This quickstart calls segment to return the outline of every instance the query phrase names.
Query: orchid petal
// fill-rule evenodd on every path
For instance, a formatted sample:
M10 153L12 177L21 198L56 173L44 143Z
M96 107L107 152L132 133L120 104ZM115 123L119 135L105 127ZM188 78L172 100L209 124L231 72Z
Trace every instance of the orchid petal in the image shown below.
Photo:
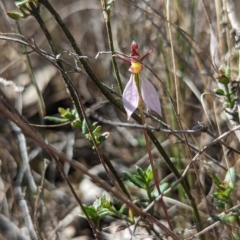
M160 101L158 95L158 94L155 88L147 79L141 78L141 92L143 100L147 106L148 107L156 112L161 116L162 116L161 112L161 108Z
M139 96L138 92L137 87L134 81L134 76L132 73L130 79L125 88L123 94L123 104L127 114L129 120L133 112L137 109L139 100Z

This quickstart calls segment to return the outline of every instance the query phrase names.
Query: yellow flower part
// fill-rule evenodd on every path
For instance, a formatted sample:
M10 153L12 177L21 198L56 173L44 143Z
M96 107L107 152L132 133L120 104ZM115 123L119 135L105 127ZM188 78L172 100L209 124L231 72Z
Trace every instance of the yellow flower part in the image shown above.
M132 62L131 65L131 72L134 73L139 73L142 69L142 64L139 62Z

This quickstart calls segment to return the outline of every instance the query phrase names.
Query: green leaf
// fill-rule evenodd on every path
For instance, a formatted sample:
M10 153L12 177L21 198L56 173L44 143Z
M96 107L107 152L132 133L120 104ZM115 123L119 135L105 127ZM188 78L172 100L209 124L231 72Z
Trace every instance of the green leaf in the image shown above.
M223 192L222 197L223 197L228 201L230 199L230 195L233 189L229 187L230 188L228 188L224 191Z
M102 209L98 211L98 215L101 219L102 218L109 215L115 215L113 212L106 208L102 208Z
M145 182L146 182L146 173L142 170L143 169L138 166L136 166L136 172L137 172L139 177Z
M44 119L50 121L57 123L66 123L70 121L67 119L57 117L49 116L45 116Z
M75 116L71 113L69 109L65 109L60 107L58 110L62 117L67 119L71 121L75 120Z
M147 181L150 182L153 178L153 173L151 165L149 165L149 166L145 172L147 176Z
M219 200L215 203L216 207L217 207L221 209L224 209L225 205L225 202L221 200Z
M138 179L133 175L130 173L126 171L123 172L126 178L135 185L140 188L146 189L145 188L145 183L139 179Z
M229 84L230 80L230 73L229 64L228 66L224 65L221 65L218 71L218 75L217 78L219 82L220 83L225 85Z
M15 2L16 6L25 5L26 5L30 2L38 3L37 2L39 1L37 0L15 0Z
M80 120L78 119L72 122L72 127L75 128L81 128L82 126L82 124Z
M231 188L227 188L227 189L223 191L219 189L215 192L213 193L213 197L218 199L219 200L223 201L225 204L229 204L230 196L230 195L232 191L232 189Z
M126 210L126 204L123 204L118 212L121 214Z
M93 131L93 133L95 136L101 132L102 127L100 126L96 126L96 127Z
M211 177L213 181L218 188L221 188L222 181L216 176L212 169L208 166L206 166L207 169L209 174L210 174Z
M79 119L79 116L75 108L74 107L71 111L71 114L76 118L74 119Z
M236 218L237 220L236 216L232 215L226 215L222 217L220 215L219 219L220 221L226 223L232 223L236 222Z
M234 167L230 167L232 168L229 168L226 174L224 181L224 183L228 183L228 184L230 188L234 188L235 185L237 180L236 171Z
M229 84L230 81L229 80L225 75L222 75L218 77L219 84L220 83L225 85Z
M110 133L109 132L105 132L103 133L99 136L97 138L98 144L100 144L104 142L110 135Z
M15 0L16 7L17 6L24 5L29 3L29 0Z
M230 66L230 62L228 62L226 68L224 69L224 73L229 80L230 77L230 72L231 74Z
M98 126L98 122L93 122L92 125L93 130L94 129Z
M61 107L59 107L58 110L58 111L63 117L67 112L68 110L65 109Z
M7 15L11 18L15 20L18 20L24 18L24 15L22 13L16 12L7 12Z
M85 135L89 133L86 121L85 122L85 118L82 123L82 133Z
M214 91L216 95L223 96L225 96L225 92L221 89L215 89Z
M237 89L237 88L238 87L231 87L229 92L231 96L232 95L235 93L236 93Z
M98 217L97 212L94 208L93 206L88 206L84 205L84 208L86 212L89 216L90 217L94 219L96 219ZM83 212L79 215L81 216L85 218L86 218L86 216Z
M102 205L106 200L105 194L104 194L96 200L94 201L93 206L95 209L95 210L99 210L97 209L101 208Z
M93 208L94 206L95 210L98 210L102 208L108 208L108 209L112 207L112 204L110 200L106 199L106 197L104 193L101 197L94 201L96 202L93 203Z

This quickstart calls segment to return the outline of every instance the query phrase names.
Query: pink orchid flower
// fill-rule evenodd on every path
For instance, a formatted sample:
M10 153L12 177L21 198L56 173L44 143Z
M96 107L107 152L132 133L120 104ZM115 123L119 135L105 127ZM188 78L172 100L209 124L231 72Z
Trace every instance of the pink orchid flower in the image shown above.
M149 50L144 56L140 57L138 50L138 45L134 40L131 45L131 49L130 60L123 58L117 54L116 57L126 62L130 66L129 71L132 73L128 82L123 92L123 104L127 114L128 120L129 120L133 112L138 108L139 104L140 94L147 107L156 112L161 116L161 107L159 98L156 90L154 86L146 79L138 75L143 70L143 66L141 63L145 57L149 55L153 50ZM139 79L139 83L136 83L136 79Z

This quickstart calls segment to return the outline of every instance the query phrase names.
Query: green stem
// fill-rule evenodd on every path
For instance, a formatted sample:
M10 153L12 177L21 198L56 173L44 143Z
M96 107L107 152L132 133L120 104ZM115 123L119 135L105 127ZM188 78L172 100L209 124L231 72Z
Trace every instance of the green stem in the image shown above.
M44 121L43 118L44 117L46 113L46 109L42 94L37 84L37 82L34 73L33 73L31 61L28 54L26 54L28 68L29 70L30 76L32 83L34 86L36 90L38 98L39 107L41 119L41 123L45 122ZM21 30L18 21L16 22L19 33L21 34ZM22 49L23 47L24 52L27 52L27 50L26 46L22 44Z
M151 189L149 188L149 184L147 184L146 189L149 200L150 203L154 200L151 193ZM152 216L153 216L154 212L154 207L155 206L151 207L149 211Z
M225 95L228 103L229 103L229 108L232 109L233 109L234 105L234 101L233 103L229 90L228 84L224 84L225 91Z
M105 0L101 0L101 3L103 11L104 18L105 20L107 33L108 37L108 41L111 52L115 52L114 47L112 35L111 25L110 18L110 5L108 8ZM116 78L119 90L121 94L123 93L123 89L120 76L117 65L116 60L112 55L112 64L114 71L116 75Z
M132 218L127 217L120 212L115 210L116 209L110 208L112 209L108 209L113 213L115 213L113 214L121 219L124 219L125 220L131 224L134 224L134 220L130 219Z

